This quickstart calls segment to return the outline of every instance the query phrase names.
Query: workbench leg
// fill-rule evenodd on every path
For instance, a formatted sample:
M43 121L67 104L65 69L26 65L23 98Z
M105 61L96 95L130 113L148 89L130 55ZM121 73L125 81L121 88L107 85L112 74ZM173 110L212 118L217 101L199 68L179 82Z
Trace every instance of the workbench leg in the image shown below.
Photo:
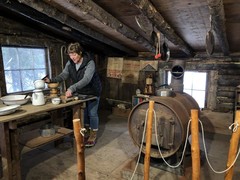
M17 122L15 121L11 121L9 124L9 131L11 147L12 161L12 167L13 179L20 180L21 178L21 153L19 143L19 138L17 126Z
M11 150L9 144L10 146L9 131L9 127L8 123L0 123L0 146L1 152L2 170L3 178L1 179L7 179L11 180L13 179L12 174L12 163L11 154Z

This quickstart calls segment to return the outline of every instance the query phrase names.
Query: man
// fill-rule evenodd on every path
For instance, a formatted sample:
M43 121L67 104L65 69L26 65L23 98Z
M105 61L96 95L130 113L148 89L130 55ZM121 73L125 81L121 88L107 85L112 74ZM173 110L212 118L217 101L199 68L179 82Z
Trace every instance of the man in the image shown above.
M66 97L70 97L74 95L93 95L98 98L87 102L86 105L87 105L84 114L84 124L87 131L85 138L86 139L85 144L86 147L91 147L95 145L97 138L97 133L99 124L98 109L100 97L101 92L102 88L99 76L96 71L95 63L93 59L91 58L89 53L83 51L83 49L79 43L70 43L67 49L67 52L70 58L70 60L66 63L65 67L62 72L54 78L50 80L48 77L44 79L46 83L53 82L61 82L66 80L69 78L71 81L71 86L67 88L66 94L65 92Z

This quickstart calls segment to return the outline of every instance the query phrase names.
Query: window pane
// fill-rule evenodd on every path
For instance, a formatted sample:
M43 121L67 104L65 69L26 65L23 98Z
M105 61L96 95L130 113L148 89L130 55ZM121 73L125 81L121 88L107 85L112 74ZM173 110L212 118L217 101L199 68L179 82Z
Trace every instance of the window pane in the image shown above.
M200 108L204 108L205 96L205 91L193 91L192 97L193 95L193 97L197 102Z
M5 71L5 78L7 91L8 93L17 92L21 91L21 85L20 76L20 72L18 71Z
M40 79L42 79L45 75L46 77L46 70L44 69L35 69L34 74L34 78L35 80Z
M193 82L192 72L185 72L184 75L184 89L192 89L192 80Z
M46 55L45 54L45 50L43 49L35 49L35 53L33 53L34 67L35 68L44 68L46 67L45 60Z
M17 48L18 49L19 57L20 65L20 69L24 70L25 69L32 69L34 68L33 63L33 58L32 53L33 53L31 49Z
M19 67L19 63L17 53L17 49L15 48L4 48L3 46L2 50L3 56L4 70L8 70L13 69L11 70L18 69Z
M192 74L194 80L193 81L193 89L200 90L205 90L206 86L205 88L206 84L206 73L199 72L197 73Z
M22 83L23 91L31 90L34 89L34 85L33 83L35 79L34 76L34 70L26 70L22 72L22 81L23 79Z
M184 90L184 92L192 96L192 90Z

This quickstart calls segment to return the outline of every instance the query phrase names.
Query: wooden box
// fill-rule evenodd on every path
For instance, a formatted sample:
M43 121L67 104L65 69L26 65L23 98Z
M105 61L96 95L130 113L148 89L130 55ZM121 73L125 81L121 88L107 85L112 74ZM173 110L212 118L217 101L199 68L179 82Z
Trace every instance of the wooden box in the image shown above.
M113 107L112 110L112 114L115 115L123 117L128 117L131 111L131 109L122 109L117 107Z

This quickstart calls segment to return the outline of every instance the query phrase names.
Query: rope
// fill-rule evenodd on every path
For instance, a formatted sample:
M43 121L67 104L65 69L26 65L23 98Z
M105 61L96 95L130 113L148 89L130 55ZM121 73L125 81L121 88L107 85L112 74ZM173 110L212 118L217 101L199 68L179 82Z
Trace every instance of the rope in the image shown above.
M157 129L156 114L154 108L153 110L154 115L155 131L155 136L159 152L165 164L171 168L175 168L179 167L183 160L184 155L185 153L188 140L189 130L190 124L192 120L190 119L188 122L187 126L187 130L185 142L183 151L182 156L178 164L174 165L170 165L165 159L163 156L159 145ZM200 119L199 118L199 122L201 126L202 135L202 139L204 148L204 152L206 157L207 162L212 171L218 174L227 172L228 171L233 167L237 160L240 153L240 146L238 152L233 162L227 169L220 171L216 171L212 166L208 158L206 146L204 131L203 125ZM147 109L144 124L144 128L142 136L142 139L139 151L138 158L136 165L130 180L132 180L136 172L138 166L143 146L144 137L146 130L146 123L149 109ZM234 125L233 132L236 132L239 126L239 124L238 123L234 123L229 126L229 129L232 129L232 125L233 127ZM80 129L80 132L82 135L81 131ZM86 128L81 128L84 129Z
M139 162L142 150L144 138L145 133L146 129L146 123L148 115L149 108L148 110L147 108L145 119L144 123L145 121L144 128L142 136L142 139L139 152L137 163L136 163L134 171L130 180L132 180L136 172Z
M210 168L212 169L212 171L219 174L227 172L231 167L232 169L232 167L235 163L238 158L238 157L240 153L240 146L238 152L233 162L227 169L220 171L216 171L212 166L208 158L206 147L205 139L204 135L204 131L202 122L200 120L199 118L199 121L201 126L202 134L202 138L203 142L204 150L206 157L206 159ZM236 131L238 127L240 125L236 124L237 125L233 128L236 129L235 131ZM235 123L234 123L230 126L229 127L229 128L233 126Z
M87 132L86 128L82 128L80 129L80 133L84 138L85 132Z
M236 132L239 126L239 124L237 122L236 123L232 123L229 127L230 130L232 130L232 132ZM233 126L234 126L234 127ZM233 128L232 128L233 127Z

